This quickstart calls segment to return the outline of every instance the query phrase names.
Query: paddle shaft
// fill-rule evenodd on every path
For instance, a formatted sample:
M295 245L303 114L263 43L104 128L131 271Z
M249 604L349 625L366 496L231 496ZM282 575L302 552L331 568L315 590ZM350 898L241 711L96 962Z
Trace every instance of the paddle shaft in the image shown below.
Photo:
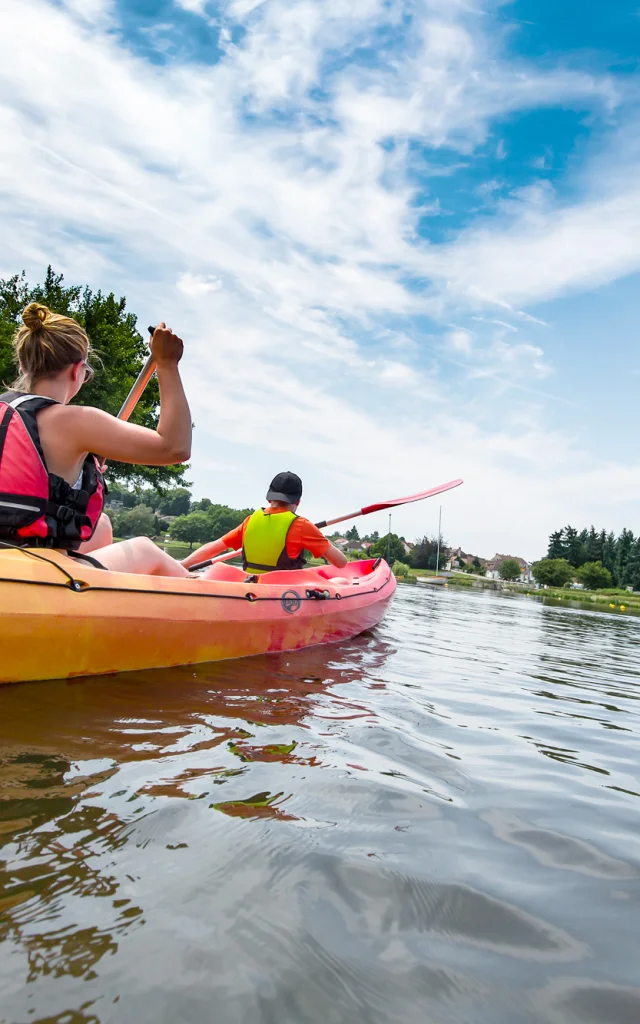
M150 354L140 372L119 412L116 417L124 421L128 421L148 383L156 369L156 363L152 354ZM102 472L106 469L106 459L101 462ZM155 328L149 326L148 330L152 336Z
M119 412L117 418L124 421L128 421L140 398L156 369L156 363L152 354L149 355ZM150 326L148 329L152 336L155 328Z
M349 514L316 523L315 526L320 529L391 507L423 499L456 487L462 484L463 480L455 480L416 495L383 503L367 506ZM241 555L242 550L230 551L190 567L190 571L196 571L207 567L215 563L230 560Z

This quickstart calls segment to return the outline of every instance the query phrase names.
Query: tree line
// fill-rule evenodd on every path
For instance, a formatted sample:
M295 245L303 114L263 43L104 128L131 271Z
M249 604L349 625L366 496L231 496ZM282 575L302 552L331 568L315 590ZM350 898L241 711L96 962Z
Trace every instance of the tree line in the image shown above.
M105 510L111 519L115 536L123 538L140 535L154 537L168 534L173 539L192 545L218 539L240 524L254 509L235 509L223 504L215 504L207 497L193 502L190 490L184 487L175 487L161 493L155 486L134 491L115 483L109 486L109 493Z
M546 558L534 564L532 571L538 583L556 586L563 586L575 578L589 589L632 587L635 591L640 589L640 535L636 538L631 530L624 528L617 537L614 532L603 529L598 531L592 526L579 531L570 525L551 534Z

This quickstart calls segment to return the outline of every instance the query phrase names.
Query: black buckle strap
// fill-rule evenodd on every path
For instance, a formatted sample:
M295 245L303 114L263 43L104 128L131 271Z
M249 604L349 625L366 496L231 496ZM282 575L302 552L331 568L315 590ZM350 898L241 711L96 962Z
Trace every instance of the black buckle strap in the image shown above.
M106 571L106 567L96 559L85 553L71 550L67 550L66 554L70 557L88 562L91 565L95 568Z
M14 414L14 410L9 406L8 406L0 424L0 461L1 459L5 440L9 425L10 422Z
M52 502L47 502L44 510L45 514L55 519L59 522L66 525L73 521L73 520L78 513L70 507Z

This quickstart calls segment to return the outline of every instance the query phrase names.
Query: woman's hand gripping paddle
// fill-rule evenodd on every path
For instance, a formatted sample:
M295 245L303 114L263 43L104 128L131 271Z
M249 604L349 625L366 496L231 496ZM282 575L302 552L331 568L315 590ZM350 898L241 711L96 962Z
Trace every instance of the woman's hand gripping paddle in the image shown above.
M375 503L364 507L357 511L326 521L322 521L315 524L320 529L375 512L425 499L458 487L463 483L463 479L457 479L413 495L383 502ZM203 569L216 562L230 560L239 556L243 552L239 551L227 552L214 558L206 560L190 567L191 572Z

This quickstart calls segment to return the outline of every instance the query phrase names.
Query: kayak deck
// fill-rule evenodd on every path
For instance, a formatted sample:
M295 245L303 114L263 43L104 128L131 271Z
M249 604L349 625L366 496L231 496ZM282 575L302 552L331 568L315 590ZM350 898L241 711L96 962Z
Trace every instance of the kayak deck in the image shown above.
M0 683L92 675L206 662L295 649L350 638L380 622L396 589L396 581L384 560L354 562L339 570L329 567L268 573L256 580L237 568L222 565L210 573L214 578L179 579L119 573L98 569L57 551L24 549L0 551Z

